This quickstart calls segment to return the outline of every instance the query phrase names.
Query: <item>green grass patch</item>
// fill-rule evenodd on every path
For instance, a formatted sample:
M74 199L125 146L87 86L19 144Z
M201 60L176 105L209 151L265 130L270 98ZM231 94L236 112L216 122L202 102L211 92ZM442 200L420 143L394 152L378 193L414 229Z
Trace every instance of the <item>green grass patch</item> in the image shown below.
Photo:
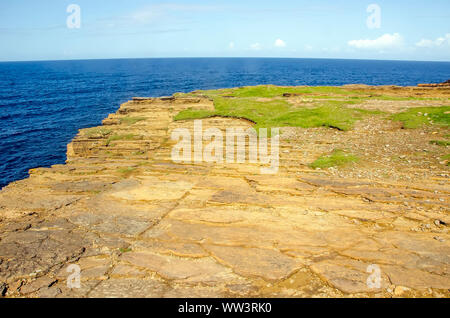
M348 89L341 87L328 86L308 87L303 86L293 87L286 87L271 85L261 85L257 86L243 87L212 90L200 90L189 93L178 93L174 96L194 96L198 95L207 96L211 98L224 96L242 98L271 98L282 97L284 93L305 95L305 97L314 98L332 99L336 97L361 101L370 100L406 101L417 100L445 100L450 101L450 99L446 98L415 97L413 96L395 96L378 94L369 90L359 89Z
M324 105L316 108L303 108L288 112L282 115L269 120L269 121L262 123L262 126L279 127L300 127L304 128L321 127L326 127L335 128L344 131L350 130L356 121L362 119L367 112L361 110L348 108L346 107L334 105Z
M336 167L346 165L346 164L359 161L358 157L347 152L343 150L336 149L330 154L321 156L310 165L310 167L315 169L319 168L324 169L332 167Z
M122 253L125 253L130 252L133 250L130 248L121 248L118 250Z
M269 98L282 97L284 93L311 95L330 95L332 94L344 96L357 95L363 95L368 93L358 90L350 90L340 87L284 87L272 85L262 85L258 86L213 90L195 91L189 95L205 95L210 97L225 96L244 98L254 97L265 98Z
M230 96L239 97L260 97L269 98L280 97L286 93L293 94L316 95L314 94L322 95L326 94L327 95L340 95L347 96L354 95L365 94L364 92L356 90L347 90L343 88L339 87L282 87L270 85L265 85L263 86L245 87L236 89L229 94Z
M436 124L446 126L450 126L450 106L442 106L440 107L427 107L413 108L401 113L396 114L392 116L393 121L394 120L403 122L403 127L409 129L419 128L425 125Z
M125 168L121 168L117 169L118 172L125 176L128 176L132 174L136 169L137 168L132 167L129 167Z
M381 95L375 95L369 99L373 99L377 100L396 101L433 101L444 100L441 98L421 97L407 96L399 96Z
M431 143L430 144L441 146L450 146L450 141L437 140L433 140L429 142Z
M450 166L450 154L448 154L442 157L442 159L448 162L445 163L447 164L445 165Z
M120 121L121 124L132 125L136 123L148 119L144 117L123 117L125 118L121 118Z
M244 118L256 123L255 128L296 127L308 128L317 127L330 127L342 130L349 130L357 120L363 119L365 116L379 114L383 112L349 108L345 106L357 103L356 101L325 101L317 102L317 107L313 108L301 108L295 107L285 100L280 99L276 99L269 101L259 101L254 98L247 97L243 98L227 98L216 96L213 98L215 107L215 111L196 110L189 109L181 112L175 116L175 120L188 120L208 118L214 116L240 118Z
M184 120L188 120L201 119L210 117L215 116L216 112L212 111L202 110L197 110L187 109L177 114L174 118L175 121Z
M84 131L84 135L88 137L100 137L100 138L108 136L112 131L113 130L103 127L92 127L94 128L90 128Z
M366 90L350 89L339 87L282 87L271 85L263 85L259 86L199 91L181 95L186 96L206 96L214 100L215 111L187 109L177 114L174 120L189 120L209 118L214 116L238 118L244 118L256 123L255 128L296 127L308 128L317 127L330 127L345 131L351 129L357 121L369 116L385 114L386 118L402 122L404 128L416 128L432 124L450 126L450 106L413 108L401 113L390 115L383 112L347 107L369 100L384 100L399 101L422 100L447 100L443 98L405 97L400 96L378 95ZM303 107L289 103L287 99L281 97L286 93L303 95L309 99L307 107ZM265 102L257 98L269 98Z
M137 139L138 136L137 136L133 134L125 134L121 135L113 135L108 138L106 142L106 146L108 146L112 143L111 142L119 140L133 140Z

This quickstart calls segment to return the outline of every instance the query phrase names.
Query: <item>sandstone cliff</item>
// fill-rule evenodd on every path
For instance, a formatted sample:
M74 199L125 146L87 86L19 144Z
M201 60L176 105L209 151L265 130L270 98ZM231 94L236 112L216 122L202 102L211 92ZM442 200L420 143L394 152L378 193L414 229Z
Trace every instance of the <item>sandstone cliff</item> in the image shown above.
M99 127L81 130L67 148L67 164L31 170L29 179L13 183L0 192L0 291L4 296L51 297L273 297L423 296L448 297L450 285L450 257L448 168L436 154L444 148L429 143L430 139L448 134L448 128L431 126L407 131L398 123L379 118L362 119L350 132L327 128L285 128L281 138L280 169L277 175L261 175L259 164L176 164L170 158L173 142L170 138L172 130L182 127L192 128L193 121L173 121L174 116L184 109L215 110L211 99L199 95L164 98L137 98L124 104ZM339 169L312 170L309 164L324 152L348 146L365 158L360 165ZM391 109L445 104L448 100L448 91L446 101L369 101L364 104L367 109ZM215 117L203 120L203 128L252 127L247 120ZM68 264L78 264L81 269L81 288L67 288ZM380 284L377 288L367 283L370 264L380 267ZM307 96L285 95L294 105L310 103ZM410 96L414 88L403 88L399 94ZM433 96L434 92L417 89L417 93Z

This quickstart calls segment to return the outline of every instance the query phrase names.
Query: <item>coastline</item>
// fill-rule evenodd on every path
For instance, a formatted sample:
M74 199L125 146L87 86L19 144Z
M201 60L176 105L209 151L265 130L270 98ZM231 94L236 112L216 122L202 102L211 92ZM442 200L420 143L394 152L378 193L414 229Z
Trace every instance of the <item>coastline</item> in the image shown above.
M365 100L349 105L345 109L361 109L368 115L353 123L348 131L323 126L293 127L283 130L280 141L280 169L276 176L261 176L259 164L217 163L182 164L173 162L170 155L175 142L169 137L176 128L193 129L193 120L173 120L183 111L215 112L214 96L202 91L159 98L137 98L123 104L98 127L83 129L67 147L67 164L30 170L30 178L9 184L0 193L0 281L5 285L7 297L106 297L110 296L201 297L347 297L438 296L449 297L448 257L450 253L448 167L440 157L446 147L430 144L430 139L444 139L449 127L428 125L414 129L404 129L401 123L390 119L391 113L401 113L417 107L442 107L449 104L450 88L442 88L350 85L340 88L353 94L288 92L275 97L253 96L255 103L288 102L290 107L310 109L330 98L340 103L350 101L356 91ZM343 146L363 157L362 161L341 168L315 169L309 165L322 155ZM203 129L216 128L222 131L229 127L250 128L253 124L246 119L203 117ZM67 289L67 264L80 264L82 289ZM368 265L379 264L382 274L380 287L374 289L366 284ZM216 94L233 101L235 90L225 89Z
M54 63L46 62L4 64L0 65L0 76L5 80L0 83L0 102L3 114L0 119L3 128L0 141L0 148L4 149L0 155L0 187L4 186L15 180L19 180L27 177L29 168L65 163L66 145L73 139L79 128L97 126L109 113L116 112L120 103L124 103L133 96L169 96L176 92L187 92L197 89L215 89L223 87L235 87L243 84L250 85L264 84L291 85L343 85L347 83L414 85L422 82L435 83L445 80L450 76L448 64L383 61L342 61L328 60L256 59L231 59L211 60L206 59L178 60L144 60L104 60L96 62L70 61ZM287 68L289 72L279 72ZM180 78L179 74L187 75Z

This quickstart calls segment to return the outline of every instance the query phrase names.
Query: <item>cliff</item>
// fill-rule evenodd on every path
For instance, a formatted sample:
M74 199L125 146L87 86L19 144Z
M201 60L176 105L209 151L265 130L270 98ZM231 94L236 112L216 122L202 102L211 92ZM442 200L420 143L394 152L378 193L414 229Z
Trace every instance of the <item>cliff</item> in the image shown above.
M258 96L245 89L197 92L165 98L134 98L105 119L102 126L82 130L68 146L66 164L30 170L30 178L10 184L0 192L0 294L10 297L274 297L422 296L449 297L450 279L449 199L447 146L434 141L447 142L449 90L416 88L348 86L340 89L289 88L258 88ZM278 172L274 175L261 174L262 163L199 162L175 163L170 157L175 143L171 133L180 128L194 129L194 120L173 120L180 115L202 118L203 131L213 127L224 133L230 127L247 129L255 125L293 123L297 126L281 128ZM74 272L66 272L70 263L80 266L81 288L68 288L67 281ZM263 108L267 103L284 112L269 122L265 112L273 114L275 108ZM230 114L227 106L239 102L249 107ZM406 126L420 119L426 122L410 130ZM348 162L341 165L337 155L342 153ZM379 267L379 281L374 275Z

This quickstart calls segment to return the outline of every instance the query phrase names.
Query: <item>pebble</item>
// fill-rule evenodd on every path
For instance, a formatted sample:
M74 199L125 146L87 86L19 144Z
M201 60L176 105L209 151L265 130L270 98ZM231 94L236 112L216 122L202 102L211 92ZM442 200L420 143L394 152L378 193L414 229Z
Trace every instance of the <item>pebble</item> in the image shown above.
M40 298L54 298L63 292L58 288L56 287L52 287L50 288L44 288L39 290L38 294Z
M4 283L0 285L0 296L2 297L6 295L7 289L7 285Z
M410 290L409 288L402 286L399 286L395 287L394 293L396 296L400 296L404 294L406 292Z

